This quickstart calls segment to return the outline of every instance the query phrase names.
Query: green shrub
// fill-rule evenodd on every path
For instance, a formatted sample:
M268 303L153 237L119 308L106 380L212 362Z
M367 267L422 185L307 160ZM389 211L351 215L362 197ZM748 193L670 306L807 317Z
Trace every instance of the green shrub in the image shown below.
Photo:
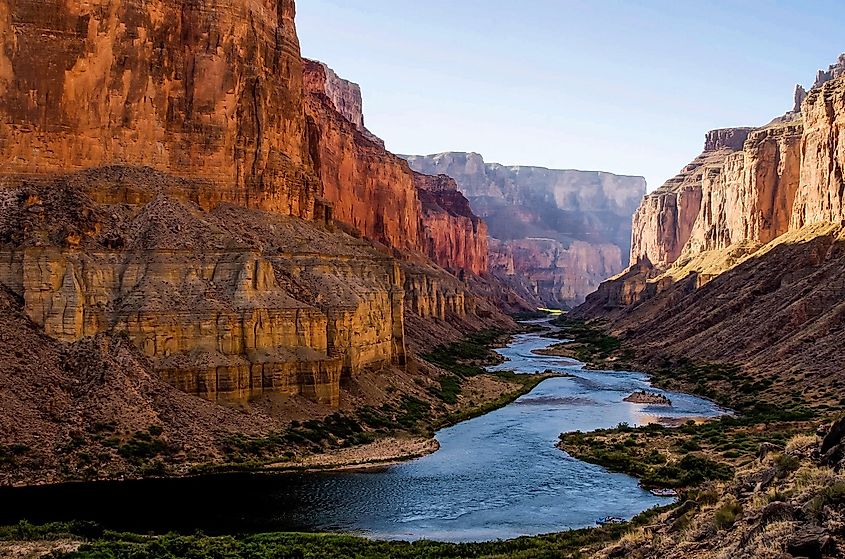
M717 509L714 514L714 525L717 530L726 530L733 526L737 518L742 512L742 505L735 501L729 501Z

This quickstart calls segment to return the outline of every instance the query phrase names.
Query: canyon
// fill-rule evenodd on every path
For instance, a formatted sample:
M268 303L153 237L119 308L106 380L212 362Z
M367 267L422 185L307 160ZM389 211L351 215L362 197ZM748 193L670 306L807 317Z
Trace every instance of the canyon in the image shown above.
M645 179L639 177L619 176L608 173L520 166L508 166L485 162L480 154L450 152L426 156L405 156L416 171L431 174L444 174L453 178L475 212L485 220L489 229L489 266L492 274L536 306L569 308L582 302L604 279L621 271L627 266L631 235L630 216L637 207L646 191Z
M646 196L634 216L630 268L604 283L574 313L574 317L607 319L611 331L634 344L643 366L680 358L740 365L749 379L764 383L774 399L801 389L807 402L835 401L842 385L843 356L839 340L845 319L842 295L845 291L845 211L843 204L842 151L839 139L845 107L845 79L840 74L841 59L826 72L822 72L811 90L795 96L801 107L761 127L712 130L706 135L704 152L660 188Z
M498 293L524 304L488 276L487 228L449 178L417 174L365 127L360 88L300 54L293 0L199 1L166 0L67 2L45 11L41 2L0 0L0 288L18 334L1 338L5 352L19 360L20 347L48 346L43 367L31 373L33 390L17 403L4 401L0 445L27 444L34 464L71 439L97 438L91 427L114 414L123 439L156 424L193 461L220 459L219 442L234 433L268 434L295 418L324 417L335 409L356 410L366 392L379 404L411 394L431 398L423 388L438 372L412 362L414 353L482 329L515 327L486 294ZM149 411L129 414L113 410L129 403L110 379L142 375L149 391L133 396ZM190 416L190 401L178 394L196 397L196 407L227 419L187 425L169 410ZM77 365L92 371L92 402L73 391L80 379ZM3 371L3 384L12 391L27 376L24 363ZM45 457L42 480L73 475ZM209 444L186 451L188 434ZM38 400L60 402L46 416ZM224 406L249 410L246 415L227 415ZM406 391L386 389L393 381L406 385ZM127 464L114 456L113 474ZM56 432L48 441L37 434L45 430ZM100 407L95 398L108 402L112 412Z

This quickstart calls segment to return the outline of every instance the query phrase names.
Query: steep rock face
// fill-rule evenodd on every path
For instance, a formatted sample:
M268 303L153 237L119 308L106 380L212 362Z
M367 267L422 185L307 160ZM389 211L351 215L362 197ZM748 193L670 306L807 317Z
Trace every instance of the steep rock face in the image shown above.
M319 186L309 169L305 117L302 105L302 67L294 22L294 0L198 1L163 0L58 2L0 0L0 165L4 174L43 174L112 165L146 166L207 183L199 198L205 208L221 200L303 217L312 217Z
M0 0L0 281L22 300L22 311L47 334L68 344L95 336L128 336L158 377L187 392L213 400L250 400L269 394L297 395L331 407L339 405L341 380L355 382L359 375L382 369L405 375L405 311L432 321L462 319L467 328L484 326L475 311L480 304L460 281L425 261L426 251L452 270L483 271L484 225L464 207L455 192L433 192L428 214L423 214L413 172L364 127L360 89L319 64L301 60L295 29L293 0L164 0L48 2ZM409 278L390 254L421 262L423 278ZM335 230L333 217L388 250ZM406 284L414 297L405 300Z
M338 91L330 88L331 81L326 78L326 66L316 63L310 63L305 65L307 91L306 108L311 123L312 158L324 189L324 196L333 206L333 218L352 227L365 237L400 250L420 251L422 246L420 231L420 205L412 172L404 161L385 150L382 144L375 142L340 111L345 110L355 120L358 116L350 112L347 105L336 106L334 97L339 98Z
M539 303L558 308L570 306L596 288L598 282L617 273L622 267L622 253L620 248L612 244L593 244L577 240L569 243L562 243L553 239L519 239L506 242L493 239L491 243L491 259L497 274L508 279L511 285L526 286L521 295L529 299L536 298Z
M460 273L461 270L480 275L488 272L488 239L486 223L472 212L469 202L459 190L454 180L444 175L433 176L413 173L422 208L422 219L424 251L433 261L445 269Z
M304 84L308 95L306 106L312 125L313 160L324 185L324 196L333 206L333 218L352 227L363 235L395 249L424 254L445 269L458 273L462 271L482 274L487 271L487 226L472 212L467 201L448 177L428 176L411 171L406 161L385 150L382 142L364 127L360 89L357 85L343 80L324 64L306 60Z
M810 91L802 107L805 130L802 141L800 172L800 186L794 202L791 225L797 227L819 222L836 222L845 219L845 180L842 175L845 162L845 143L842 139L842 131L845 126L845 78L838 78ZM840 59L840 65L845 69L844 55Z
M701 201L687 240L677 257L651 262L645 256L624 273L604 283L573 315L581 318L607 318L613 331L635 343L644 366L668 357L737 363L760 381L782 384L781 394L800 389L808 398L829 396L841 384L842 359L841 342L845 264L845 247L842 169L845 157L839 137L845 117L845 76L841 76L841 60L806 94L799 114L775 120L768 125L750 132L741 150L732 151L713 164L689 187L700 192ZM643 254L667 254L678 249L653 232L639 239L635 229L635 247L656 247L663 252L639 251Z
M414 170L430 174L442 173L454 178L475 212L487 222L491 235L497 242L490 242L490 269L496 276L505 280L524 297L549 306L559 307L577 304L604 279L623 268L630 243L629 217L645 192L645 180L638 177L622 177L606 173L486 164L480 155L472 153L445 153L431 156L405 156Z
M747 128L732 128L711 131L706 135L704 152L659 188L645 197L634 215L632 225L631 263L644 258L657 266L667 265L677 260L689 241L702 208L703 182L710 184L723 180L723 168L729 155L741 149L751 129Z
M765 244L786 232L790 224L793 203L799 183L800 153L802 126L800 122L772 126L751 132L741 152L732 154L725 158L723 167L713 169L702 177L700 209L684 252L689 256L710 250L717 250L741 243Z
M368 130L364 125L363 99L360 86L354 83L339 77L334 71L322 62L307 59L303 59L304 75L304 88L306 92L318 92L324 94L330 103L340 115L353 124L355 128L370 140L384 146L384 142Z

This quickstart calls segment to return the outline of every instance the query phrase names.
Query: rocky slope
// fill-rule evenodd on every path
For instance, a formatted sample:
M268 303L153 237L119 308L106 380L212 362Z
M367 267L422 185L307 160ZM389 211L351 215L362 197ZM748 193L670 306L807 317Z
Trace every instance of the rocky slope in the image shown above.
M808 557L817 559L841 557L845 546L845 477L843 473L843 420L819 426L818 433L794 436L783 446L763 442L756 459L746 460L730 482L712 482L697 490L686 494L681 505L659 515L648 526L631 530L618 542L595 554L600 559L621 558L643 559L659 557L683 559L712 559L729 557L741 559Z
M487 222L492 238L489 251L491 271L498 277L508 282L518 293L540 305L565 308L578 303L605 278L622 270L626 263L630 240L629 216L645 193L645 180L639 177L623 177L607 173L487 164L480 155L472 153L446 153L430 156L405 156L415 170L428 174L442 173L454 178L474 210Z
M680 356L706 361L734 362L770 383L799 385L828 402L835 400L845 359L838 340L845 322L841 295L845 293L842 225L845 220L842 173L843 157L838 138L845 109L845 77L831 77L810 90L802 104L800 115L756 129L734 129L709 133L705 152L675 178L646 198L634 218L632 257L636 265L601 286L574 315L611 318L611 328L639 347L644 360Z

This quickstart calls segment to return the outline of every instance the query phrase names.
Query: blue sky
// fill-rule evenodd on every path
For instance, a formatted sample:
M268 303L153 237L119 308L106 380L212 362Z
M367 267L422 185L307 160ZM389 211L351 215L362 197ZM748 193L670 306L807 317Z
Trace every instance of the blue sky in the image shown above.
M791 107L794 84L810 85L818 68L826 68L845 48L845 14L841 2L752 0L669 1L563 0L297 0L297 22L303 55L321 60L363 88L366 125L396 153L426 154L452 150L480 152L490 162L597 170L645 176L653 190L700 152L706 130L720 127L764 124Z

